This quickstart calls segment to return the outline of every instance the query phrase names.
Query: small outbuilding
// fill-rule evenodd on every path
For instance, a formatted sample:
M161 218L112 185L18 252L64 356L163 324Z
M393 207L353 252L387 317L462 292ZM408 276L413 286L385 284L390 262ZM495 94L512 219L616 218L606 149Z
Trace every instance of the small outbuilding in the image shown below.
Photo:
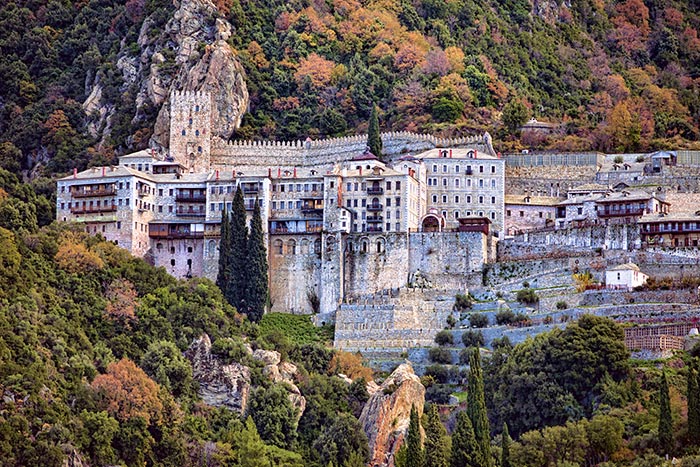
M644 274L636 264L632 263L626 263L606 270L606 288L613 289L631 290L634 288L645 284L648 278L648 275Z

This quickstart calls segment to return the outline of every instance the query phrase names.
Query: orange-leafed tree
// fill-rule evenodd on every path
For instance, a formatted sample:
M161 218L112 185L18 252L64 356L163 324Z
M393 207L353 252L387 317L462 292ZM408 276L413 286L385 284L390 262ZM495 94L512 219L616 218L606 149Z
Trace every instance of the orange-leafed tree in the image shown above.
M71 273L87 273L104 268L104 262L97 254L91 251L83 244L69 239L61 243L54 258L60 268Z
M126 421L134 417L141 417L149 424L158 422L162 419L163 405L159 397L159 387L146 373L134 364L131 360L125 358L109 365L105 374L99 375L92 381L92 388L97 395L98 400L105 410L120 421Z
M308 78L314 88L320 89L327 86L331 81L334 69L336 64L332 61L324 58L317 54L313 53L301 60L298 68L294 75L296 81L300 85Z
M135 312L137 304L137 294L132 283L124 279L114 279L108 286L106 292L106 296L108 300L105 311L109 318L118 321L131 321L137 318Z

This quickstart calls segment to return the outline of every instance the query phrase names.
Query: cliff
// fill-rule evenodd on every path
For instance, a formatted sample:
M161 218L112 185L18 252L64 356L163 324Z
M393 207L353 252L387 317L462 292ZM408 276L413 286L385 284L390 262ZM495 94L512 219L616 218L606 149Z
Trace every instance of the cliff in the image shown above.
M385 467L394 467L394 455L402 444L408 430L411 407L415 406L420 416L423 411L425 400L425 388L409 363L405 363L397 367L394 371L370 397L362 411L359 420L369 440L370 458L370 464Z

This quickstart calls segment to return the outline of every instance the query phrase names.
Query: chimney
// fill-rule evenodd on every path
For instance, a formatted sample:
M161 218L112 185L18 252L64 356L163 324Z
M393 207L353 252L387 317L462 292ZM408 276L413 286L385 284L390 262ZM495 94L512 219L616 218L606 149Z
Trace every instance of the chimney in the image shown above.
M362 168L363 167L359 166L359 175L362 176Z
M450 149L449 152L449 158L452 158L452 149Z
M277 177L280 178L281 178L281 168L278 167L278 172Z
M294 167L293 172L293 177L296 178L297 176L297 169L298 168Z
M218 182L219 178L219 172L218 168L215 172L215 178Z
M268 178L272 178L272 175L271 168L268 168Z
M235 180L236 176L236 172L235 168L232 172L232 176Z
M77 178L77 169L78 168L74 167L73 172L73 178Z
M105 176L106 168L104 165L102 168L102 174L103 178Z

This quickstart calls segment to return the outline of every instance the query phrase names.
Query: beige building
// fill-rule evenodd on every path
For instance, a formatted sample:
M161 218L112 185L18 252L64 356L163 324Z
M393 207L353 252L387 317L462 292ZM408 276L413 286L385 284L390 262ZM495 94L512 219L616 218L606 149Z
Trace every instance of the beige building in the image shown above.
M505 195L505 227L506 235L515 235L530 230L553 227L557 211L557 206L562 200L561 198L545 196L515 195Z

